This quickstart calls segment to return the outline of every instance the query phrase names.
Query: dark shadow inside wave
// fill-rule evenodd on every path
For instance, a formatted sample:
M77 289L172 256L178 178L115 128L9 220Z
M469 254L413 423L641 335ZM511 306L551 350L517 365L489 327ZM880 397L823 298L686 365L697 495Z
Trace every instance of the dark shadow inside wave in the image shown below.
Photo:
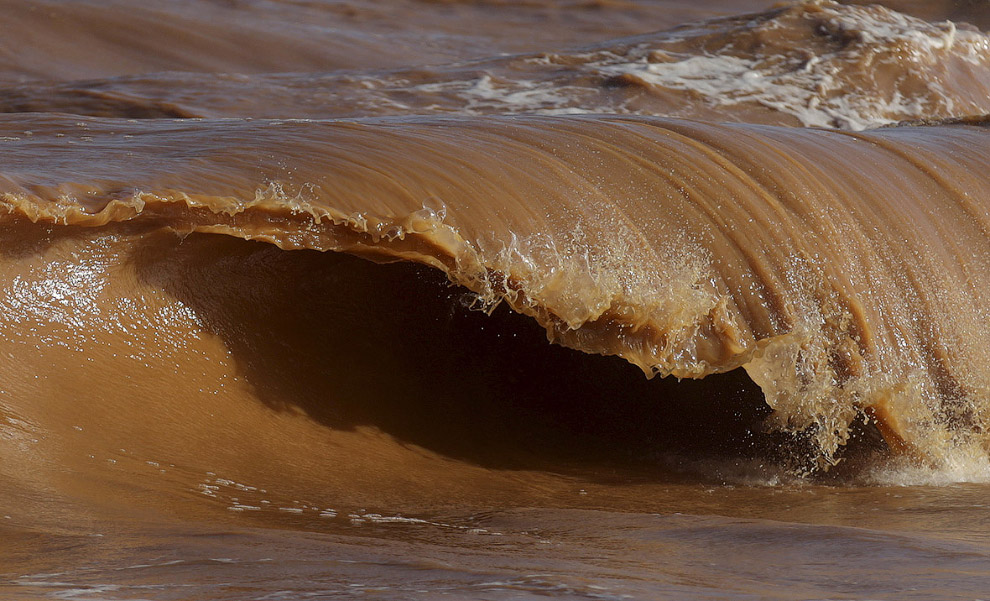
M670 457L764 458L774 461L791 461L782 455L807 453L801 441L763 427L769 411L757 386L740 370L699 380L646 379L637 368L616 357L593 356L547 343L545 331L529 318L500 307L489 315L470 308L471 295L449 284L442 273L427 267L406 263L378 264L343 254L280 250L267 244L214 235L191 235L180 242L170 234L157 235L136 258L142 278L163 288L189 306L225 342L261 401L279 410L300 410L328 427L340 430L372 425L404 442L487 467L510 469L565 469L569 466L608 465L640 468L670 464ZM863 436L869 447L877 442L876 436Z

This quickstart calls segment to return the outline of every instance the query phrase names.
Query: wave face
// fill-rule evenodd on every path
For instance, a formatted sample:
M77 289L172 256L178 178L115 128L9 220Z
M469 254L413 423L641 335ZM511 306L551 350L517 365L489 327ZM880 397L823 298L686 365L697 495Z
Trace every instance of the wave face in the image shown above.
M576 598L908 598L935 590L973 599L987 582L986 480L990 479L990 179L990 37L983 3L888 1L881 6L823 0L785 4L619 0L185 0L147 8L113 0L0 2L0 393L0 596L108 598L337 598L359 590L370 598Z
M935 459L959 444L985 448L986 354L983 344L988 266L978 259L987 248L986 183L976 175L986 160L986 128L981 125L894 128L855 135L824 131L617 117L381 120L356 122L113 122L42 116L6 119L5 143L13 158L5 173L3 201L10 217L68 227L150 222L180 232L211 232L270 242L282 248L343 251L385 261L408 260L436 267L488 306L503 302L546 327L550 340L584 352L621 356L652 375L698 378L743 367L761 388L780 422L795 430L813 432L826 462L846 439L849 425L863 411L877 419L888 438Z

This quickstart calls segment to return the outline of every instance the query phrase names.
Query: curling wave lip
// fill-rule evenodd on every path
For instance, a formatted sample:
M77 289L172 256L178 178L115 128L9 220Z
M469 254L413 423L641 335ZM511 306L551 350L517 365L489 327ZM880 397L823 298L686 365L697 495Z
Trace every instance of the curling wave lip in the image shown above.
M206 121L134 122L40 116L3 119L9 129L31 127L32 136L5 138L13 159L5 164L3 199L11 219L97 228L112 222L157 222L176 230L221 233L293 248L342 251L382 260L408 260L436 267L489 304L504 302L545 326L550 340L582 351L622 356L648 373L695 378L743 366L763 391L780 427L813 435L825 464L847 438L850 423L863 412L877 420L888 442L937 462L956 448L985 448L980 394L989 385L983 339L990 270L980 258L987 250L986 182L977 175L986 159L986 129L978 119L952 125L892 128L858 133L640 118L596 117L405 118L356 121Z

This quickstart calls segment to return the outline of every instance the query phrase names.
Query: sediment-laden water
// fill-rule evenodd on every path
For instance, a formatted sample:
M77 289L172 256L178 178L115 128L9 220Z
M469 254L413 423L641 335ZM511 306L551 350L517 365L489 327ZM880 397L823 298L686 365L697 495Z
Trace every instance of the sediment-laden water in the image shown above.
M0 3L0 405L0 595L13 599L589 598L686 599L979 599L990 581L990 359L985 344L990 316L990 129L990 10L983 2L861 4L673 2L182 1L154 8L96 1Z

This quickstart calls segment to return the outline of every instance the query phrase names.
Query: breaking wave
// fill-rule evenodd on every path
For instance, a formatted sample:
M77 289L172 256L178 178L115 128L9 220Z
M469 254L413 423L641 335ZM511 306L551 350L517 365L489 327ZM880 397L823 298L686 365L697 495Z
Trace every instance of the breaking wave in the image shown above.
M937 464L952 455L986 455L988 363L984 341L990 273L984 261L990 217L985 206L986 128L978 120L943 126L912 126L858 133L621 117L412 118L357 121L123 121L38 116L4 118L5 165L2 196L9 223L34 222L39 243L63 230L100 232L124 224L138 232L218 233L297 250L342 251L382 262L407 261L435 268L474 295L473 305L489 310L501 302L543 326L550 341L589 353L620 356L651 375L700 378L742 367L762 391L777 427L811 439L819 462L830 465L859 417L876 423L889 444ZM77 291L45 300L51 286L13 277L4 293L8 339L30 338L39 321L75 324L87 310L87 296L110 293L142 312L123 283L95 289L82 278ZM111 270L118 243L110 234L94 239L79 261L90 270Z

